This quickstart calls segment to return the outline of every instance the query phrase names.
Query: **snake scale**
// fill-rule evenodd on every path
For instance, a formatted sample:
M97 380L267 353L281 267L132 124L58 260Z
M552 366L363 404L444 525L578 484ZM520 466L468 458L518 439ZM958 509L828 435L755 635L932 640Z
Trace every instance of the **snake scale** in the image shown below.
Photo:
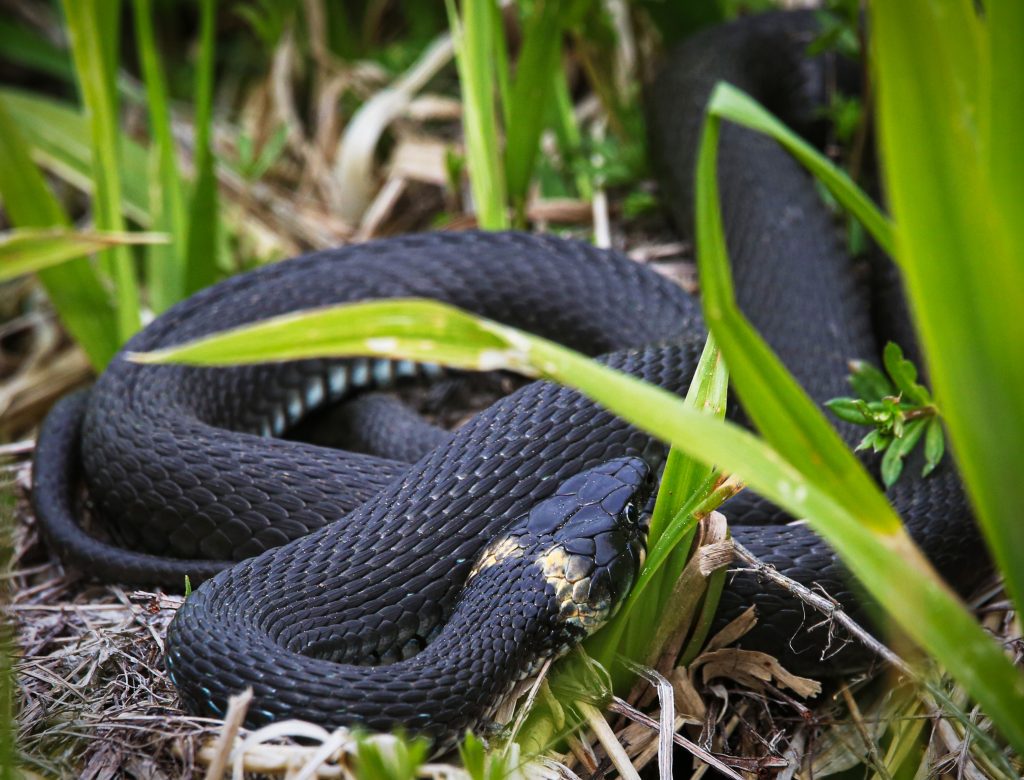
M449 434L391 409L384 423L409 462L280 438L314 411L363 391L432 372L403 361L319 360L226 369L133 365L118 356L89 391L55 406L40 433L34 469L34 507L52 546L66 559L99 578L180 587L184 576L206 581L182 606L167 637L167 667L188 709L221 714L228 696L249 685L256 693L247 718L252 725L289 717L386 729L401 726L447 741L487 720L501 699L545 657L562 651L608 614L635 574L644 529L636 516L648 492L661 449L650 439L571 389L536 381L503 398ZM559 341L676 393L684 393L706 336L697 302L665 278L617 254L574 241L512 233L437 233L402 237L315 253L231 278L173 307L131 340L125 349L142 352L296 309L375 298L427 296ZM871 287L848 258L831 215L803 170L771 141L736 127L723 128L718 176L739 304L809 393L819 402L844 393L848 359L878 356ZM729 79L797 128L809 129L825 92L829 62L804 56L815 26L807 13L756 17L700 34L671 56L649 99L652 143L674 221L684 233L691 229L693 164L704 102L717 79ZM917 541L940 570L962 589L976 580L984 554L950 458L929 479L919 479L911 468L889 495ZM742 494L725 505L734 536L765 561L805 584L820 586L862 619L864 606L830 549L808 529L756 497ZM801 606L750 576L735 576L722 596L720 621L756 604L761 620L742 645L769 651L795 670L815 673L864 665L866 658L853 646L824 655L822 634L804 632ZM94 514L115 530L119 547L87 536L77 520L76 489L83 478ZM839 424L849 442L858 433Z

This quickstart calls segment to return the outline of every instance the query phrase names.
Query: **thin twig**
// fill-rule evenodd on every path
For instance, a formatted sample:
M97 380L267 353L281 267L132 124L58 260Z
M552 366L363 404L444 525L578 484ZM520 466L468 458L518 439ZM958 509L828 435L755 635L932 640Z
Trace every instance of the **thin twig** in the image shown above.
M756 573L772 582L821 613L828 619L841 626L854 638L887 663L915 681L920 681L919 675L901 658L850 617L838 603L812 590L803 584L780 573L777 569L761 561L740 543L734 540L734 556L743 561Z

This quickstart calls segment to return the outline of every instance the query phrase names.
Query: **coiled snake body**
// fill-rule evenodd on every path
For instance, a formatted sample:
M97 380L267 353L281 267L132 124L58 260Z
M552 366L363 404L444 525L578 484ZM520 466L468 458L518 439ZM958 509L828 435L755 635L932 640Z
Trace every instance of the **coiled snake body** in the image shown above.
M100 577L172 585L213 577L188 598L167 636L167 664L187 706L220 714L229 695L252 686L251 723L296 716L332 726L356 722L384 730L399 725L449 740L488 717L497 698L604 614L635 572L639 536L633 510L643 500L652 441L574 391L543 382L532 383L480 413L450 435L428 430L423 454L411 464L275 438L315 408L422 369L403 362L333 360L223 369L135 366L118 357L89 392L56 406L39 437L33 503L50 540L62 555ZM141 352L300 308L371 298L429 296L560 341L675 392L684 393L706 336L696 302L669 281L617 254L550 237L474 233L416 235L312 254L225 281L172 308L130 341L126 349ZM877 355L867 291L851 269L831 220L804 171L773 143L737 128L724 128L719 172L727 236L741 306L812 396L821 401L844 393L847 360ZM691 206L689 187L701 112L710 87L721 77L738 84L793 124L804 125L820 87L822 64L806 62L802 51L814 31L810 16L765 16L700 36L678 53L657 85L651 120L677 222L686 230ZM926 481L908 474L890 494L913 534L937 566L962 586L972 580L983 554L956 476L948 462ZM859 603L832 552L803 525L787 525L781 513L754 497L741 496L726 506L735 537L761 558L799 580L820 585L857 615ZM721 620L755 603L762 621L744 644L773 652L793 668L813 672L864 663L854 649L822 659L820 637L800 633L801 607L749 577L736 577L722 598ZM74 519L75 484L82 473L97 515L115 526L130 552L86 537ZM477 589L459 596L475 561Z

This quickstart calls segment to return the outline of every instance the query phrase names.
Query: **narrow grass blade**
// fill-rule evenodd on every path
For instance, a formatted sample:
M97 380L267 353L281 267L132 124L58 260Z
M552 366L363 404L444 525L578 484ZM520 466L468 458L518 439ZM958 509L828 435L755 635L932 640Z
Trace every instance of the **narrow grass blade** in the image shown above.
M623 624L622 639L616 642L619 652L628 658L643 662L651 653L650 640L657 633L652 629L663 622L661 617L675 586L690 557L696 524L695 510L709 495L715 483L715 469L673 447L669 453L651 522L648 541L648 555L633 592L615 620ZM725 414L728 385L728 372L713 338L709 335L685 400L690 407L721 419Z
M889 506L882 500L883 519L873 516L877 503L871 495L858 505L837 498L772 447L735 425L691 408L672 393L607 367L562 346L432 301L388 300L287 315L164 350L130 357L140 363L185 362L196 365L235 364L315 356L346 355L386 356L441 363L463 369L508 369L574 386L620 417L706 463L736 475L760 494L799 517L804 517L837 551L861 583L907 634L942 662L977 699L1016 750L1024 749L1024 724L1017 715L1024 710L1024 678L939 578L904 530Z
M954 454L992 552L1016 607L1024 607L1024 524L1019 521L1024 501L1024 480L1020 480L1020 442L1024 440L1024 321L1019 314L1024 296L1024 203L1019 172L1024 169L1024 104L1022 100L1020 35L1024 28L1021 5L1010 0L986 3L983 18L972 3L909 1L901 3L871 3L872 49L879 78L879 135L884 161L885 187L897 225L896 246L919 335L928 356L932 386L946 424ZM972 93L972 72L985 83Z
M841 204L862 223L882 249L890 255L894 254L891 222L852 180L821 153L788 128L748 95L726 83L721 83L715 89L710 99L707 110L714 116L734 122L772 137L808 168L821 183L825 185Z
M217 184L212 146L212 115L214 54L215 46L216 0L201 0L199 59L196 72L195 125L195 161L197 173L189 215L187 235L187 261L184 276L186 294L191 294L210 285L216 279L217 265L219 221Z
M551 74L553 80L554 110L554 129L563 161L568 171L572 172L578 195L585 200L590 200L593 195L593 184L585 167L581 164L582 146L582 137L575 116L565 69L559 68Z
M517 63L515 77L509 98L506 127L507 139L505 155L508 192L518 225L524 225L526 200L538 153L540 137L551 96L552 81L551 74L559 70L563 24L566 3L561 0L541 0L534 4L526 19L523 31L523 42Z
M39 277L54 307L68 331L84 349L95 369L102 369L114 355L120 343L114 311L106 291L87 260L81 259L39 271ZM47 186L39 170L31 159L29 151L20 131L8 112L5 99L0 96L0 195L7 215L12 224L25 228L65 227L69 225L68 217Z
M863 503L867 520L879 532L896 533L901 527L900 522L866 471L828 422L814 401L810 399L739 310L735 300L720 212L717 182L717 150L720 119L708 112L697 164L696 195L696 238L705 320L721 347L745 410L763 435L790 463L852 509Z
M77 108L69 104L17 90L0 88L0 97L5 103L11 118L20 129L31 151L32 158L55 175L91 196L96 191L92 170L92 153L89 124ZM147 169L147 151L129 138L121 138L119 153L120 176L123 187L122 209L125 216L146 228L153 226L149 211L147 183L145 173Z
M78 232L70 230L57 228L53 229L23 229L0 234L0 282L28 273L41 271L72 259L83 257L110 247L123 244L146 244L167 243L166 234L138 233Z
M3 53L5 60L15 63L23 67L41 72L70 84L73 78L73 69L67 52L56 45L39 31L25 24L14 22L12 13L9 18L0 19L0 49Z
M500 11L491 15L492 23L494 68L497 91L497 110L500 111L501 125L505 128L509 128L511 122L510 107L512 103L512 80L510 63L503 16Z
M117 52L107 51L117 45L116 25L118 2L104 5L94 0L64 0L63 4L72 46L72 51L86 113L89 118L93 148L94 208L96 228L123 233L125 226L122 211L121 179L118 164L118 116L112 59ZM119 338L124 341L137 330L140 324L139 297L136 277L130 252L123 245L101 253L101 260L114 281Z
M293 360L316 356L386 355L400 349L416 352L415 360L430 362L441 360L447 365L473 370L507 368L535 377L539 371L526 359L530 336L437 302L412 299L389 299L285 315L164 350L132 355L132 359L142 363L184 362L196 365L235 365L273 360Z
M456 48L456 61L462 93L464 134L466 140L469 175L479 226L489 230L501 230L510 227L505 196L506 188L499 150L499 135L494 97L495 67L492 50L494 29L498 12L494 0L464 0L461 20L453 0L446 0L452 37Z
M171 131L169 104L165 77L154 35L152 0L134 0L135 34L145 80L151 133L157 157L158 175L150 189L154 229L170 234L172 241L165 245L152 247L147 254L149 302L156 313L161 312L183 297L185 289L185 263L188 237L188 224L183 190L177 164L176 149Z
M663 502L661 492L651 521L650 542L656 544L673 518L707 480L712 471L700 461L686 456L674 458L671 452L663 477L670 492ZM687 393L686 402L690 407L721 419L726 411L728 384L728 371L713 336L709 336L695 371L694 379Z

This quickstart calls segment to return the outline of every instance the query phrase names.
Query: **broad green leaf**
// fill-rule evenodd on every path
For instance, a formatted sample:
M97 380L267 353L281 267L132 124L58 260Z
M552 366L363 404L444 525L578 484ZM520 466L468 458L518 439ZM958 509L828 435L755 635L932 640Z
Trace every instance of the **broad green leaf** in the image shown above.
M870 3L871 46L878 90L878 129L885 190L896 223L895 244L915 323L928 363L933 393L941 408L959 468L979 521L1015 606L1024 608L1024 524L1019 521L1024 496L1019 442L1024 441L1024 318L1020 317L1024 293L1024 200L1021 196L1024 149L1016 140L1024 137L1024 113L1020 81L1022 10L1017 0L998 0L980 5L964 1L908 0Z
M1024 746L1024 723L1015 713L1010 699L1024 696L1024 676L1018 670L1011 678L1001 656L992 655L992 642L983 642L984 633L957 598L946 590L932 570L920 577L929 593L881 594L868 572L877 563L880 551L852 550L858 531L875 534L875 541L900 539L899 547L912 547L920 557L892 509L863 468L743 316L735 302L721 221L716 172L719 116L715 113L716 97L725 92L731 104L738 91L719 85L711 99L697 164L696 198L697 255L700 268L705 318L728 363L735 390L760 431L779 454L844 510L871 528L856 529L835 525L822 515L806 514L811 525L833 545L864 587L873 594L904 631L947 667L949 671L981 704L1014 746ZM847 208L872 216L849 191L833 190ZM900 221L895 245L902 255L907 226ZM979 310L947 300L945 305L977 317ZM824 175L813 159L796 154L820 179ZM941 589L951 612L944 616L935 599ZM942 190L921 171L917 171L922 187ZM874 235L883 247L892 247L893 234ZM942 227L934 224L928 239L942 241ZM914 37L914 28L908 17L902 36ZM872 8L908 7L917 3L876 5ZM905 608L914 602L922 611L916 617ZM917 79L904 79L900 84L916 90ZM1006 697L1002 685L1013 685L1012 697ZM1020 393L1013 402L1024 412ZM864 222L874 234L880 225ZM892 39L887 46L898 48L902 42ZM936 259L933 255L927 261L932 268ZM928 354L943 355L937 347ZM904 262L900 265L909 273L912 269ZM913 148L900 151L913 156ZM909 563L911 554L899 556ZM1014 326L1024 334L1024 324ZM1024 286L1017 301L1024 300ZM944 408L948 402L939 392Z
M236 365L274 360L292 360L321 356L387 356L400 348L416 354L409 358L423 362L440 362L450 366L473 370L492 370L510 368L528 376L538 376L538 369L527 361L528 338L514 330L437 302L412 299L390 299L381 301L358 303L284 315L249 326L226 331L216 336L157 351L132 355L131 359L141 363L183 362L198 365Z
M987 45L980 52L980 67L986 75L982 85L982 121L984 165L991 172L993 197L1005 213L1008 223L1018 227L1024 223L1024 159L1019 142L1021 129L1024 125L1024 80L1020 76L1022 66L1021 43L1024 38L1024 4L1016 0L988 0L984 4L988 30Z
M168 241L166 234L133 233L78 232L61 228L48 229L23 229L0 234L0 281L28 273L41 271L75 258L83 257L115 245L134 244L154 244Z

